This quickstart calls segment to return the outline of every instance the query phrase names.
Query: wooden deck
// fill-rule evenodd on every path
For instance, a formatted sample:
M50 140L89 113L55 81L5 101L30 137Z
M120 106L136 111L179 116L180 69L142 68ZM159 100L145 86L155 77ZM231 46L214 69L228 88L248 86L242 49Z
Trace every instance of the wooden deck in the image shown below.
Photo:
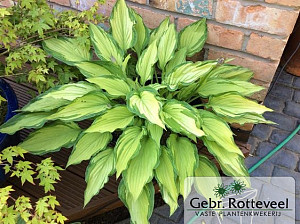
M113 175L97 196L95 196L87 206L83 208L84 191L86 187L86 184L84 179L86 166L88 165L88 161L85 161L78 165L71 166L67 169L60 172L61 176L61 181L55 184L55 191L53 193L57 198L61 205L58 210L68 217L69 221L82 220L107 212L123 205L123 204L118 198L117 190L118 186L118 182ZM23 195L31 197L32 201L36 201L36 199L45 195L43 189L36 184L36 186L27 183L22 186L19 179L13 178L8 178L7 183L13 185L16 191L13 192L13 196L16 197ZM58 166L65 168L69 155L72 149L63 149L58 152L49 154L42 156L27 155L27 159L33 162L38 162L43 159L50 156ZM17 84L7 78L6 80L12 87L15 91L19 101L19 106L22 107L30 101L31 97L29 91L35 91L31 86L23 84ZM237 143L245 155L246 157L249 153L248 146L244 143L238 142ZM24 130L20 132L21 140L24 140L31 130ZM202 145L199 145L200 150L209 156L210 160L214 158L204 149ZM84 123L81 125L87 127L89 123Z

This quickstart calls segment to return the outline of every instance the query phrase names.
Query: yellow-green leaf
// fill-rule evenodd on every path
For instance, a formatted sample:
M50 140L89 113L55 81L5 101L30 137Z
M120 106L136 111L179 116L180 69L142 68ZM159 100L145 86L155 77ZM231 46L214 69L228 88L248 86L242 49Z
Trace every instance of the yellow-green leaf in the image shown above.
M93 124L84 132L102 132L100 133L109 132L113 132L117 129L123 129L133 122L134 116L134 114L129 111L126 106L118 106L116 107L106 111L106 113L99 117L94 120Z
M153 124L149 122L147 122L147 125L146 125L148 133L149 133L151 138L155 141L158 146L160 147L160 144L161 138L163 134L163 129L157 125Z
M253 74L253 72L247 68L246 68L239 66L228 64L224 64L216 67L209 73L209 77L212 78L220 78L233 80L240 81L248 81L252 78Z
M160 39L164 33L168 28L170 24L170 18L168 17L164 19L157 28L152 31L150 36L149 45L153 43L154 41L159 42Z
M159 116L159 114L161 109L161 105L160 101L157 100L156 95L157 94L155 90L148 87L144 88L140 89L142 90L136 91L134 92L127 97L127 105L130 110L134 113L143 118L145 118L152 123L157 125L163 128L165 128L165 127Z
M176 52L175 52L174 56L168 63L166 67L165 72L167 74L171 72L175 67L182 64L186 62L186 55L187 49L185 48L183 48L181 49Z
M119 96L126 96L131 90L130 86L124 80L117 78L113 76L104 76L100 77L97 77L89 78L86 80L97 85L101 88L107 91L110 95L118 97Z
M233 117L229 117L227 116L223 118L225 121L232 124L233 123L235 123L243 125L246 123L256 124L260 123L273 124L277 124L269 120L266 120L262 115L253 113L246 113L240 116Z
M106 149L107 144L111 141L112 137L111 133L105 132L107 133L87 133L82 135L79 139L75 145L73 150L68 160L67 167L71 165L79 164L80 163L84 160L88 160L93 156L99 152L105 149Z
M206 41L207 37L207 31L206 20L205 18L193 23L186 27L180 32L179 37L179 44L178 49L180 49L186 47L187 51L187 56L192 56L196 53L200 51L203 47Z
M115 170L115 165L114 150L111 148L107 148L107 149L97 154L90 162L87 168L86 174L86 178L85 179L87 183L87 186L84 195L84 206L86 206L93 196L99 193L99 191L103 188L104 184L108 182L109 178L108 177L113 174L114 174Z

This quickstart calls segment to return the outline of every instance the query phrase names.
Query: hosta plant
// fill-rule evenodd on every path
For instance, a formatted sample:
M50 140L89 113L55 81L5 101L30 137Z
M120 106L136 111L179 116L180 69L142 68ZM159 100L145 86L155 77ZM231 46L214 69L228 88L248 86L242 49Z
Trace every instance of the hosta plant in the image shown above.
M202 152L197 150L196 143L202 141L219 163L224 174L231 176L247 176L248 172L244 164L243 154L234 142L233 135L228 123L268 123L261 114L271 110L245 97L263 89L249 82L252 72L246 68L230 65L222 60L215 60L192 62L186 59L202 49L207 37L206 21L203 19L188 26L178 33L174 24L167 18L154 30L147 29L142 19L133 9L127 7L124 0L119 0L114 7L110 19L111 32L106 32L99 26L90 24L90 36L93 46L93 50L77 44L75 39L65 38L44 40L43 48L55 58L69 65L77 67L86 78L85 81L55 87L40 95L23 108L19 114L0 127L0 132L11 134L23 128L33 128L37 129L19 146L34 154L44 154L59 150L63 147L73 147L67 166L78 164L84 160L90 160L86 173L85 205L97 194L108 180L109 176L116 174L116 178L120 178L119 197L129 209L133 223L147 223L153 209L154 189L152 180L156 179L163 198L170 207L171 214L175 211L179 195L186 196L190 189L184 189L184 178L191 176L220 176L216 167ZM83 131L76 123L85 119L92 120L91 125Z

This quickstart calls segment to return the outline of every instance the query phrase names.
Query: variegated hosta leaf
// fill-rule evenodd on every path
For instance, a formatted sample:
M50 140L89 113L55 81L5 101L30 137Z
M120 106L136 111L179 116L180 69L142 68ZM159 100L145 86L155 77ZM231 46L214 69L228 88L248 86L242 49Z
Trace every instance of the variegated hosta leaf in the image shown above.
M111 14L110 21L111 28L113 37L124 52L128 49L132 47L136 42L136 32L134 28L135 22L136 24L135 18L132 14L131 10L129 10L125 2L125 0L118 0L114 6Z
M180 194L184 196L184 198L188 195L191 189L185 189L184 182L185 178L194 176L194 173L195 169L198 165L198 155L196 146L190 142L190 140L184 137L179 137L179 136L175 134L171 134L169 138L167 140L167 145L171 152L174 162L176 173L178 174L179 180L179 190Z
M210 141L205 137L204 136L203 141L209 152L215 156L219 163L223 172L228 176L237 177L241 178L245 183L249 182L247 177L249 176L248 170L247 169L244 163L244 158L240 155L239 154L230 152L223 148L223 147L212 141Z
M93 117L102 113L107 109L111 108L111 102L104 93L100 92L91 92L81 97L74 100L74 101L57 112L48 117L49 120L55 120L59 119L65 121L78 121L89 118Z
M152 123L157 125L163 128L165 128L165 127L159 116L159 114L161 110L161 105L160 101L157 100L156 96L157 92L153 89L146 87L132 93L128 95L127 100L127 105L129 109L130 110L134 113L143 118L145 118Z
M97 77L89 78L86 80L97 85L101 88L107 91L110 95L118 97L119 96L126 96L131 90L130 86L124 80L117 78L113 76L104 76L100 77Z
M184 87L179 90L177 95L177 99L184 101L185 101L190 98L196 95L198 95L197 93L198 83L193 83L188 86Z
M168 153L170 153L166 147L162 147L159 161L159 165L155 170L155 177L159 185L162 196L164 200L170 207L170 216L174 213L178 206L178 202L177 202L179 194L179 190L177 189L176 180L177 176L174 169L173 165L173 161L171 155Z
M95 51L95 52L99 58L106 61L110 61L117 64L121 66L123 61L123 53L121 49L119 47L116 42L112 37L111 35L106 32L99 26L93 25L95 24L90 24L90 33L91 41L94 47Z
M199 164L197 168L195 170L195 177L209 177L205 179L205 181L196 178L194 184L196 191L200 194L204 196L207 200L210 198L214 201L218 201L221 199L215 195L214 188L219 185L223 183L218 170L214 163L210 161L207 157L203 155L199 155Z
M185 48L183 48L181 49L176 52L175 52L174 56L168 63L166 67L165 72L167 74L172 71L175 67L186 62L186 55L187 49Z
M154 192L155 194L154 188L152 183L148 183L143 189L142 193L140 195L137 200L134 200L132 196L128 191L128 190L125 185L124 181L121 181L119 185L118 193L119 197L128 209L130 213L131 223L136 224L149 224L149 220L152 214L154 205Z
M163 70L168 62L169 62L174 55L175 50L177 46L177 34L175 26L175 24L170 24L168 28L165 32L160 39L158 46L158 55L159 67Z
M99 152L105 149L106 149L107 144L112 140L112 136L110 133L106 132L107 133L88 133L81 135L81 136L75 145L73 150L70 156L69 157L68 162L66 167L77 164L81 163L84 160L88 160L93 156Z
M22 148L31 153L40 155L60 150L60 148L64 147L68 148L71 147L76 140L81 131L78 125L74 123L66 123L56 122L52 124L45 126L42 128L31 133L27 139L19 145Z
M207 74L216 66L217 62L218 61L208 61L204 62L198 62L196 63L188 62L177 67L170 73L166 75L164 82L164 83L168 85L168 88L172 91L176 90L177 89L179 85L188 85L194 82L203 76Z
M113 63L108 61L86 61L84 62L76 63L76 65L79 69L82 74L87 78L100 76L111 75L121 79L126 77L120 67Z
M272 110L262 105L261 105L254 101L245 98L239 95L231 93L227 93L222 95L211 97L209 100L208 106L213 108L214 111L219 115L232 117L241 116L247 113L251 113L262 114L267 111L272 111Z
M134 48L138 55L139 56L141 55L142 51L147 45L149 41L150 36L150 32L148 28L145 25L141 16L132 9L131 9L134 16L136 20L135 29L137 33L137 40L135 46L134 44Z
M87 82L80 82L76 83L66 84L64 85L55 87L51 89L40 95L31 101L25 106L22 109L22 111L26 112L49 111L68 104L75 99L84 95L92 91L99 90L99 87L96 86Z
M153 75L154 69L154 65L157 61L158 60L157 55L157 43L155 40L153 43L146 48L143 52L141 56L138 60L136 67L136 70L140 77L141 78L140 82L143 86L144 85L146 81L151 79Z
M87 186L84 195L84 206L86 206L93 196L99 193L99 191L103 188L104 184L108 182L109 178L108 179L109 176L114 174L115 170L115 165L114 150L111 148L107 148L106 150L102 151L95 156L90 162L87 168L85 179L87 183Z
M199 94L203 97L206 97L213 96L230 92L235 92L240 94L244 96L249 96L256 92L263 90L264 88L260 86L252 84L252 83L245 81L226 80L226 79L215 78L215 79L208 80L207 82L202 84L197 90Z
M199 128L200 126L200 122L195 112L192 107L187 104L187 103L174 100L171 100L164 104L161 115L164 122L171 130L177 133L181 133L187 135L192 134L198 137L204 136L204 132Z
M273 124L277 124L269 120L266 120L262 115L253 113L246 113L238 117L228 117L228 116L223 118L225 121L232 124L235 123L243 125L246 123L251 123L256 124L260 123Z
M253 74L254 73L250 70L244 67L233 65L228 64L224 64L214 68L209 74L209 77L212 78L220 78L233 80L240 81L248 81L252 78Z
M133 200L137 200L142 192L145 185L153 179L153 170L157 165L159 160L158 160L160 152L160 148L152 138L148 137L144 137L141 141L141 147L138 154L129 162L128 168L124 171L123 176L126 185L129 193L132 195Z
M163 134L163 129L157 125L153 124L149 122L147 122L147 130L150 136L156 143L160 148L161 143L160 145L161 138Z
M153 30L150 36L149 45L153 43L155 41L159 42L160 39L164 33L168 28L170 24L170 18L168 17L164 19L157 28Z
M150 87L156 90L157 91L161 89L167 88L167 86L163 84L158 83L155 83L147 85L147 87Z
M0 126L0 132L12 135L16 132L22 129L27 128L39 128L43 126L46 122L47 121L47 117L53 113L54 112L37 112L35 113L21 113L14 116L5 123Z
M212 141L214 141L225 149L225 150L239 154L243 157L243 154L239 148L235 143L233 138L233 134L230 128L226 122L214 114L208 111L202 110L198 110L201 118L203 122L202 124L202 128L205 134L206 134L206 138Z
M178 49L180 49L186 47L187 49L187 56L192 56L196 53L202 50L203 47L207 38L207 32L206 19L202 19L189 25L182 30L181 31L179 35L179 44Z
M115 147L116 155L116 161L117 179L123 171L127 169L129 161L135 157L138 153L141 147L141 143L140 142L143 136L147 134L145 129L138 126L132 126L134 127L129 127L124 130L122 134L119 138L117 142Z
M50 54L55 58L69 65L74 65L74 63L79 62L91 60L91 54L88 47L79 42L77 39L67 38L51 38L53 39L44 40L43 43L43 47L46 52Z
M113 132L117 129L123 129L127 127L129 125L133 123L134 115L134 114L129 111L126 106L118 106L114 108L106 111L103 115L95 119L94 123L84 132L102 132L100 133L109 132Z

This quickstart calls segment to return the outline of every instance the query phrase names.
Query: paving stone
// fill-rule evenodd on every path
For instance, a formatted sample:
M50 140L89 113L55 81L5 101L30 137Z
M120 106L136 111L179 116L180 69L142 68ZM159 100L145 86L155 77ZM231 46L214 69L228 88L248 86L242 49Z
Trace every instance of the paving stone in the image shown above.
M269 95L268 95L264 101L264 105L272 109L277 112L282 112L282 111L285 106L285 101L276 97Z
M282 131L283 130L274 129L272 133L270 138L270 142L274 143L277 145L279 144L290 135L290 132ZM300 135L299 131L284 147L292 151L300 154Z
M299 88L300 88L300 77L295 77L293 84L294 87Z
M298 118L300 118L300 105L299 103L295 103L295 102L290 101L286 103L286 107L284 109L284 113L292 116Z
M256 155L262 157L266 156L269 152L273 150L276 146L275 144L268 142L261 142L258 147L256 151Z
M293 102L294 101L298 103L300 103L300 90L295 90L293 98Z
M292 170L296 169L297 163L299 159L298 155L295 154L284 149L281 149L273 155L270 159L270 163L271 162L274 164L285 167Z
M245 159L245 164L248 169L250 168L255 164L262 158L258 156L250 156Z
M181 207L180 205L177 210L172 214L173 215L169 217L170 211L169 207L168 205L164 205L155 209L154 212L155 213L163 217L164 217L168 218L176 223L178 222L183 215L183 206L181 203Z
M267 161L264 163L251 173L250 176L257 177L269 177L271 176L273 172L274 166L271 162Z
M277 80L278 83L283 83L281 84L289 85L289 86L293 84L293 82L294 76L290 74L286 73L288 72L283 71L280 75L278 79ZM279 69L278 71L280 71Z
M286 168L275 166L273 172L272 176L279 177L293 177L295 179L296 185L296 194L299 194L300 192L300 173L298 172L293 171Z
M290 217L286 216L277 216L275 219L275 224L279 224L290 223L294 223L292 222L296 220L294 220Z
M300 211L299 213L300 209L300 197L296 197L296 204L295 202L296 206L295 204L296 214L296 220L298 221L299 220L300 222Z
M161 222L163 221L167 221L165 219L154 213L153 213L149 221L150 221L151 224L163 223ZM171 221L170 223L172 223Z
M284 100L288 101L286 100L290 100L292 99L293 89L289 87L276 83L274 87L272 89L270 93L270 95L272 95L280 99Z
M265 118L272 121L276 123L276 124L271 125L273 126L280 129L288 131L292 131L295 129L297 122L296 123L296 118L294 118L290 116L283 114L282 114L275 112L266 112L264 116Z
M253 129L252 133L251 134L256 137L263 140L269 139L268 138L270 135L272 131L272 127L268 125L264 124L257 124Z
M261 141L261 140L251 135L250 136L247 143L250 145L250 154L254 155L255 153L255 151L258 145Z

